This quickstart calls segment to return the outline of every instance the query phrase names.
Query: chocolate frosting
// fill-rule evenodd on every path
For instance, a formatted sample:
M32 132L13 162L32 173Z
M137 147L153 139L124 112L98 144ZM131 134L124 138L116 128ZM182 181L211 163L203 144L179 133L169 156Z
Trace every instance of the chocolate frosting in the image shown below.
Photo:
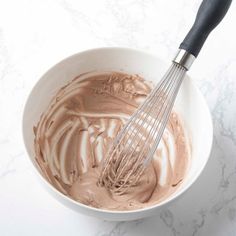
M38 124L34 127L35 137L35 146L36 160L44 177L55 187L64 194L84 204L98 208L114 210L129 210L141 208L159 203L169 197L179 186L184 178L188 167L190 156L188 141L185 135L183 127L179 117L176 113L172 113L170 119L159 146L150 165L148 166L136 185L131 187L128 192L121 195L115 195L97 184L101 169L101 160L105 155L112 141L126 121L139 105L142 103L153 87L154 86L137 75L130 75L118 72L90 72L77 77L57 92L46 111L42 115Z

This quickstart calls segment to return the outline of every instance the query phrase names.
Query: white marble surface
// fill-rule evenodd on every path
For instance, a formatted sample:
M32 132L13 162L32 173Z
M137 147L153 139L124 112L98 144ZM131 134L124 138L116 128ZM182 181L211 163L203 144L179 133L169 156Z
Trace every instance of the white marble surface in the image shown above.
M236 23L235 4L234 2L227 17L217 30L212 34L190 73L205 96L213 115L214 129L214 143L212 153L206 168L197 183L174 205L165 209L157 217L131 222L107 222L78 214L62 206L40 187L36 179L24 149L21 134L21 123L23 107L30 90L39 77L50 67L63 58L76 52L91 48L105 46L123 46L146 50L156 54L165 61L172 59L178 45L190 26L200 2L199 0L98 0L43 0L39 1L33 0L0 0L0 235L66 235L121 236L188 235L219 235L236 236L236 74L236 36L235 29Z

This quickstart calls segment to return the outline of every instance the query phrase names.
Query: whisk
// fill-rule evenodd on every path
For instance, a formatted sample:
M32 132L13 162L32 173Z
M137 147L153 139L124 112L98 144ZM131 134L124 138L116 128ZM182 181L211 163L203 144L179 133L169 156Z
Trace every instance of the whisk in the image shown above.
M154 154L157 148L163 134L172 110L178 92L187 70L189 70L194 60L198 55L202 47L210 32L215 28L225 15L230 5L232 0L203 0L196 17L194 24L183 41L180 45L179 50L172 62L172 64L164 76L158 84L147 97L144 102L131 117L118 134L108 152L102 166L101 174L99 180L99 184L105 187L116 194L121 195L130 189L130 187L135 185L144 171Z

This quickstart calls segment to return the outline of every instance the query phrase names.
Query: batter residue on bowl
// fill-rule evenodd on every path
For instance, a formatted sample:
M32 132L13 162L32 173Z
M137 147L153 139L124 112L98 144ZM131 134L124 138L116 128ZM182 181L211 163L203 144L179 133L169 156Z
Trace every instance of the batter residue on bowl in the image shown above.
M169 122L157 151L151 163L141 177L136 186L132 186L129 191L121 195L117 195L113 194L97 184L98 179L101 168L101 161L113 139L129 117L150 92L153 86L149 83L137 75L130 75L118 72L104 72L100 73L89 73L78 76L65 86L61 88L51 102L48 108L42 115L38 124L34 127L36 160L44 177L57 189L75 200L87 205L99 208L114 210L132 210L156 204L164 200L174 193L184 179L189 162L190 157L189 146L181 121L176 113L172 113Z

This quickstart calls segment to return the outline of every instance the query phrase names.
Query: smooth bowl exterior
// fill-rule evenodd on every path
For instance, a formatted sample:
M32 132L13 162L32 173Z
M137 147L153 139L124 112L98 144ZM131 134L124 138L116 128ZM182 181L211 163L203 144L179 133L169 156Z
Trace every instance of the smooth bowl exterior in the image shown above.
M42 76L34 87L29 96L25 106L23 118L23 138L27 152L41 183L50 193L53 197L65 205L78 212L103 219L117 221L133 220L150 216L156 214L163 206L171 203L185 192L194 183L201 173L207 162L211 150L213 134L213 130L211 116L209 110L203 97L188 75L184 80L178 95L175 105L175 109L183 120L187 135L191 142L191 163L185 179L182 184L176 192L164 201L158 204L145 208L132 211L114 211L98 209L84 205L71 199L60 192L55 188L41 175L35 160L33 126L37 124L41 115L48 105L52 98L60 88L77 76L83 73L93 71L122 71L133 74L138 74L147 80L157 83L168 68L165 64L154 55L149 54L145 52L124 48L102 48L85 51L67 58L54 66Z

